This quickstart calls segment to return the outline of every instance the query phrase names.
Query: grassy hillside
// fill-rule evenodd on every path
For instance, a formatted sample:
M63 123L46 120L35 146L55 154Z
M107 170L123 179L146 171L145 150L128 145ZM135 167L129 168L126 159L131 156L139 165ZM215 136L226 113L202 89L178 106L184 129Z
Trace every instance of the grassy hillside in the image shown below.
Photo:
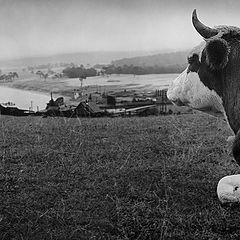
M183 51L181 52L164 53L145 56L140 56L128 58L119 59L112 62L115 66L121 66L126 65L131 66L129 65L138 66L159 66L163 67L180 65L181 66L185 66L187 62L187 56L189 51Z
M1 239L238 239L240 232L240 221L239 208L224 208L220 206L216 193L217 182L224 176L237 173L239 168L227 151L226 140L230 133L225 122L201 114L165 116L143 118L87 119L42 118L33 117L19 118L1 116L0 121L1 132L0 145L1 150L0 199L0 227Z

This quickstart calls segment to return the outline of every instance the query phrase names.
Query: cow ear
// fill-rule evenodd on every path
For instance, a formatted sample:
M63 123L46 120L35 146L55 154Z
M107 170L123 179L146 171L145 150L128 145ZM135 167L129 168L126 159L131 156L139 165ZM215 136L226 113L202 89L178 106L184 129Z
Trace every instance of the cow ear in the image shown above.
M228 43L224 39L218 38L214 38L207 40L206 49L206 62L207 64L212 70L217 71L221 70L222 69L227 65L228 61L228 57L230 49Z

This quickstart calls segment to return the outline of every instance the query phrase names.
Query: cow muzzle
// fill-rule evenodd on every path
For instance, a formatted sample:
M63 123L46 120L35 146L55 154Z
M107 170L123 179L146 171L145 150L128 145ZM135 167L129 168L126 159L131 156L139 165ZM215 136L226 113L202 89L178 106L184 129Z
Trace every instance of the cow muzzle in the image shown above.
M188 101L184 101L184 103L182 100L178 99L174 99L170 101L172 102L172 103L178 106L186 106L190 103Z

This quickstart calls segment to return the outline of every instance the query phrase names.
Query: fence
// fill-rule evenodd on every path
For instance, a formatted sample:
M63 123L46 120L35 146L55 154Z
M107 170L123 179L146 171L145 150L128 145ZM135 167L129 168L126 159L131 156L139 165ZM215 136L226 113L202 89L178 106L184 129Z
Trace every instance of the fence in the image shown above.
M158 106L158 110L160 114L164 114L168 113L168 106L172 104L167 97L167 89L162 89L164 90L157 90L155 91L155 95L157 100L156 102Z

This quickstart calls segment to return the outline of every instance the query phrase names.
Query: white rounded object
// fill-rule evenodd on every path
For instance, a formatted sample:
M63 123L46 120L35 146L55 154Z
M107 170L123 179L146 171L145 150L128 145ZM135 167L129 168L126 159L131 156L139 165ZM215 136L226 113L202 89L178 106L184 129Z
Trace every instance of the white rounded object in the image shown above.
M217 193L218 197L222 204L223 203L235 203L239 202L240 204L240 174L236 175L230 175L222 178L219 182L217 188Z
M235 141L235 136L230 136L227 138L227 142L233 143L234 139Z

